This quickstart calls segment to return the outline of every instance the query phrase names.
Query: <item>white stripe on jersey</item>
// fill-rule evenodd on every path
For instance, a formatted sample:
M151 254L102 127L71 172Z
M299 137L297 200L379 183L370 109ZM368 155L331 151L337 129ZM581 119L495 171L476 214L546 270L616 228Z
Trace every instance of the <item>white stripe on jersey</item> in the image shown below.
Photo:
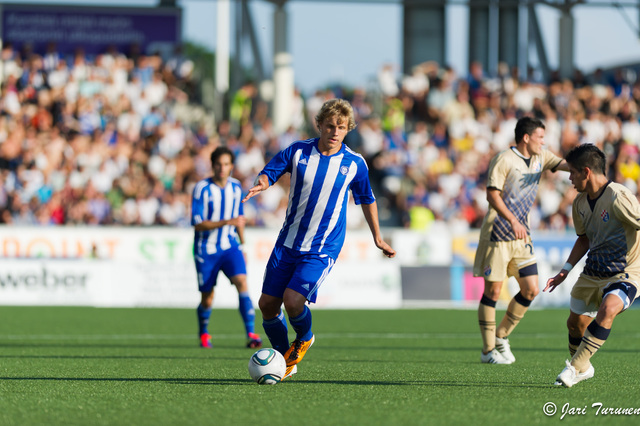
M343 155L338 155L330 159L329 165L322 186L321 192L316 202L312 216L301 246L300 251L309 251L315 235L319 227L330 198L340 167ZM341 209L340 198L339 196L335 210L339 211ZM340 192L344 192L345 185ZM313 158L318 157L314 155ZM315 154L315 149L313 153Z
M294 194L293 188L295 188L295 183L297 180L297 167L292 167L290 182L291 182L290 187L293 190L290 190L286 213L285 218L288 218L290 214L292 206L292 201ZM297 163L301 155L301 150L299 150L294 154L293 165Z
M313 180L317 172L319 163L319 156L314 154L318 152L314 148L309 158L305 173L301 178L310 184L303 184L299 198L295 217L289 228L284 244L287 248L292 248L296 236L298 231L299 225L304 215L313 185ZM302 153L302 149L295 152L293 163L291 181L291 188L295 188L298 178L296 166ZM289 209L292 204L291 200L295 191L290 191ZM287 218L290 212L291 211L287 211Z
M228 190L224 192L225 198L225 207L224 216L220 217L228 218L233 216L230 215L233 213L233 204L234 197L236 193L232 190ZM220 232L220 246L222 250L228 250L231 246L229 238L229 234L231 230L231 225L225 225L221 228L219 228ZM218 210L220 210L220 206L217 204ZM217 189L219 192L220 190L218 187Z
M194 191L194 195L196 199L200 199L202 196L203 189L206 187L207 183L206 181L202 180L197 183Z
M349 171L346 177L337 199L333 213L328 226L324 234L319 251L321 252L328 237L334 229L337 222L338 222L344 201L344 197L347 196L347 189L354 178L357 172L357 166L355 162L352 162L349 168Z
M209 198L205 199L205 212L204 216L210 219L207 219L214 222L221 220L221 201L222 197L220 188L216 185L210 184L209 188L211 195L211 201L213 205L213 211L212 213L208 211L209 203ZM206 250L207 254L213 254L217 252L217 245L220 228L218 228L210 231L206 245Z

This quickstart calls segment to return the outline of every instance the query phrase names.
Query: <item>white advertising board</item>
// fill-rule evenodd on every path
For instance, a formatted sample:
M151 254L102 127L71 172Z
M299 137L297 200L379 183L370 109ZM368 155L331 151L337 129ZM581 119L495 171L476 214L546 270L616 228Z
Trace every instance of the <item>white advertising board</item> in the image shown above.
M196 307L200 300L192 254L193 230L180 228L29 227L0 227L0 305L68 305L114 307ZM349 231L343 250L333 270L320 289L316 306L320 308L396 308L401 306L401 283L397 261L385 259L373 243L369 232ZM255 304L260 294L264 269L277 236L277 230L249 230L245 233L249 289ZM221 273L215 291L214 307L237 307L238 301L237 291Z

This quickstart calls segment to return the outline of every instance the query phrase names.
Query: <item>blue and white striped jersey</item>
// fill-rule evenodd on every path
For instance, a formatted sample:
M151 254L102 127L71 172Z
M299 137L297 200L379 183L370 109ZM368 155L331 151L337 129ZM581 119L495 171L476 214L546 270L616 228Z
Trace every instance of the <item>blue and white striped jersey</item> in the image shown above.
M277 154L260 173L266 175L271 186L286 172L291 173L289 201L285 220L276 243L301 252L323 253L337 259L343 245L346 231L346 211L348 200L348 190L350 189L356 204L372 204L375 200L370 184L367 165L363 157L343 144L339 152L330 156L324 156L318 150L318 138L295 142Z
M232 218L243 215L242 192L240 181L234 178L229 177L224 189L214 183L213 179L209 177L198 182L193 190L191 214L191 225L194 226L204 221L218 221ZM195 231L194 246L194 255L215 254L239 245L235 226L227 225L210 231Z

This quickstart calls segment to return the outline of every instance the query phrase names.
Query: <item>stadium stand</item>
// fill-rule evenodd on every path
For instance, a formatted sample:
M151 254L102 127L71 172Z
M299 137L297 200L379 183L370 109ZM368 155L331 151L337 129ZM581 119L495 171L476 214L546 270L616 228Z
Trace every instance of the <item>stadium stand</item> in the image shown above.
M90 59L80 50L67 59L53 51L43 57L29 52L18 52L8 43L2 48L2 90L0 96L0 223L42 225L93 224L189 226L190 194L194 184L209 173L209 152L222 143L237 153L235 175L249 188L258 171L274 154L294 140L315 136L313 116L324 100L340 96L352 101L359 125L347 138L348 145L366 157L379 206L381 225L426 229L435 218L462 232L479 227L487 207L484 184L489 158L512 143L515 120L528 113L545 121L547 148L561 155L578 143L595 143L608 154L611 178L635 190L640 181L638 104L640 100L640 85L616 72L611 80L596 72L590 80L578 72L573 80L538 81L533 70L527 80L518 79L518 71L502 65L497 76L488 76L477 63L471 64L468 76L458 76L453 69L431 62L416 66L409 75L396 75L387 65L380 70L376 87L349 89L343 87L321 88L306 99L297 91L290 129L276 135L269 117L269 104L262 100L255 84L248 82L232 97L229 120L214 121L197 100L192 62L182 56L139 55L131 58L112 50ZM570 210L574 192L565 175L546 174L532 213L533 229L563 230L572 227ZM277 188L251 200L245 210L250 226L280 227L287 203L287 182L280 180ZM359 214L349 218L350 227L366 226Z

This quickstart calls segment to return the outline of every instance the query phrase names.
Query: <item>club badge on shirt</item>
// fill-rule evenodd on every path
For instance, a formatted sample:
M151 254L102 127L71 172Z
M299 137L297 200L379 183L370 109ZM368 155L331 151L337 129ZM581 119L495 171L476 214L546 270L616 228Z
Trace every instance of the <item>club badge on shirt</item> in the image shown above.
M533 165L533 171L536 172L536 173L541 171L542 169L540 162L537 160L536 160Z
M606 209L603 209L602 213L600 215L604 223L608 222L609 218L609 214Z

